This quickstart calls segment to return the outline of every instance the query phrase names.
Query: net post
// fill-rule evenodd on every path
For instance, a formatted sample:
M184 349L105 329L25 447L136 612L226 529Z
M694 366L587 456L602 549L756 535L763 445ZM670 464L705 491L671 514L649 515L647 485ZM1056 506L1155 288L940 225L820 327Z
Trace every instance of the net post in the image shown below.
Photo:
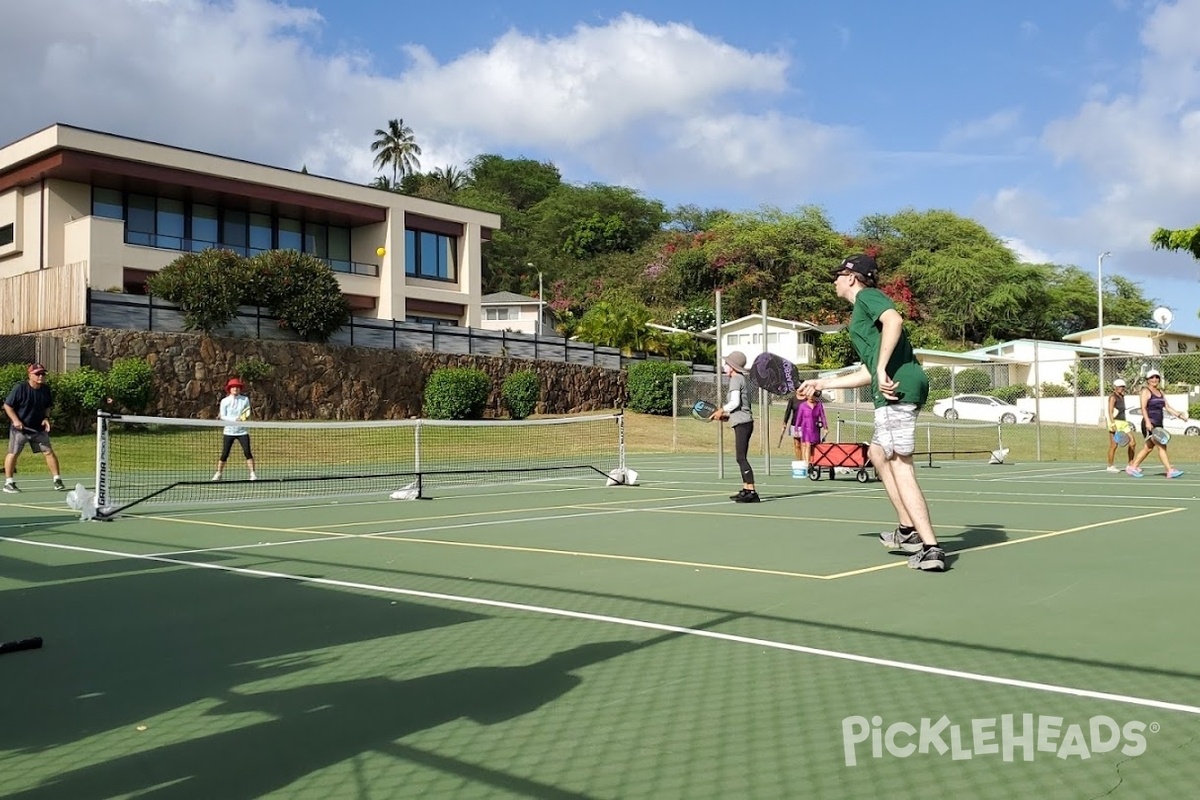
M95 490L96 495L95 500L98 511L107 508L108 504L107 479L108 461L107 456L108 414L102 411L97 411L96 428Z
M625 433L623 410L617 414L616 418L618 429L618 465L622 476L627 475L626 468Z
M674 374L672 376L672 453L678 453L678 447L677 434L678 426L679 394L679 380L681 376Z

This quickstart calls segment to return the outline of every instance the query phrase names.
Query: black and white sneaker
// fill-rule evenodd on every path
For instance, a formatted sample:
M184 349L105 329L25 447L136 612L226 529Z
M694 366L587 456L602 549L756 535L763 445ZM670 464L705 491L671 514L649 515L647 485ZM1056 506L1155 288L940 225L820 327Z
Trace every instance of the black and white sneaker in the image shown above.
M65 491L66 488L63 482L60 478L55 478L53 482L54 489L58 491Z
M902 551L908 553L915 553L921 551L922 543L915 530L903 535L898 528L892 531L880 533L879 538L880 544L891 551Z
M940 546L935 545L924 549L910 556L908 563L910 568L928 571L944 571L946 554Z
M20 493L20 490L15 482L11 481L5 481L3 488L3 492L13 494Z

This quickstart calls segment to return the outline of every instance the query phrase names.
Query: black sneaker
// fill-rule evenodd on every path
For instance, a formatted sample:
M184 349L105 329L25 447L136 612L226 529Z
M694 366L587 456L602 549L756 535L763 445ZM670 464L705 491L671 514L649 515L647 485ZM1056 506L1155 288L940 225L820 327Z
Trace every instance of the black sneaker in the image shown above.
M66 488L62 480L56 477L53 482L54 489L58 491L65 491Z
M730 499L736 502L740 502L743 497L745 497L748 492L749 491L744 488L737 493L729 496Z
M760 502L760 498L757 492L753 490L749 490L739 497L734 498L737 503L756 503Z
M6 493L13 493L11 494L20 493L21 490L18 487L15 482L8 481L4 483L3 490Z
M921 552L915 553L910 557L908 563L910 568L928 571L945 571L945 560L946 556L944 550L939 546L935 545L924 549Z

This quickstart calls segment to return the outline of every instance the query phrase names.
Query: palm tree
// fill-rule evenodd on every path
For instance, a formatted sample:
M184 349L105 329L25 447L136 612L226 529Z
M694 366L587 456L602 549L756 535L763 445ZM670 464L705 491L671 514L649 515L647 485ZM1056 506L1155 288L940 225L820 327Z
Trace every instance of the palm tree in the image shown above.
M451 166L436 168L428 175L438 188L443 190L451 196L468 185L469 177L466 172L451 165Z
M412 129L404 125L402 119L390 119L386 129L376 129L375 134L377 138L371 145L371 152L376 153L374 164L377 168L384 168L390 165L393 173L392 180L393 186L397 185L400 176L411 174L421 167L417 157L422 152L414 137Z

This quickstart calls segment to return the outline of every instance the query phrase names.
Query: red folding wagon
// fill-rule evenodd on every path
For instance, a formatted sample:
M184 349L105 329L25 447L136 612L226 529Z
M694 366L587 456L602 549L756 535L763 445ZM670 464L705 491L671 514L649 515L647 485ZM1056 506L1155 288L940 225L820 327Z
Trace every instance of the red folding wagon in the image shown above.
M821 442L812 445L808 469L809 480L819 480L824 472L831 480L835 478L837 469L841 468L854 471L858 483L866 483L870 478L868 471L869 466L873 470L869 460L867 443L836 443Z

